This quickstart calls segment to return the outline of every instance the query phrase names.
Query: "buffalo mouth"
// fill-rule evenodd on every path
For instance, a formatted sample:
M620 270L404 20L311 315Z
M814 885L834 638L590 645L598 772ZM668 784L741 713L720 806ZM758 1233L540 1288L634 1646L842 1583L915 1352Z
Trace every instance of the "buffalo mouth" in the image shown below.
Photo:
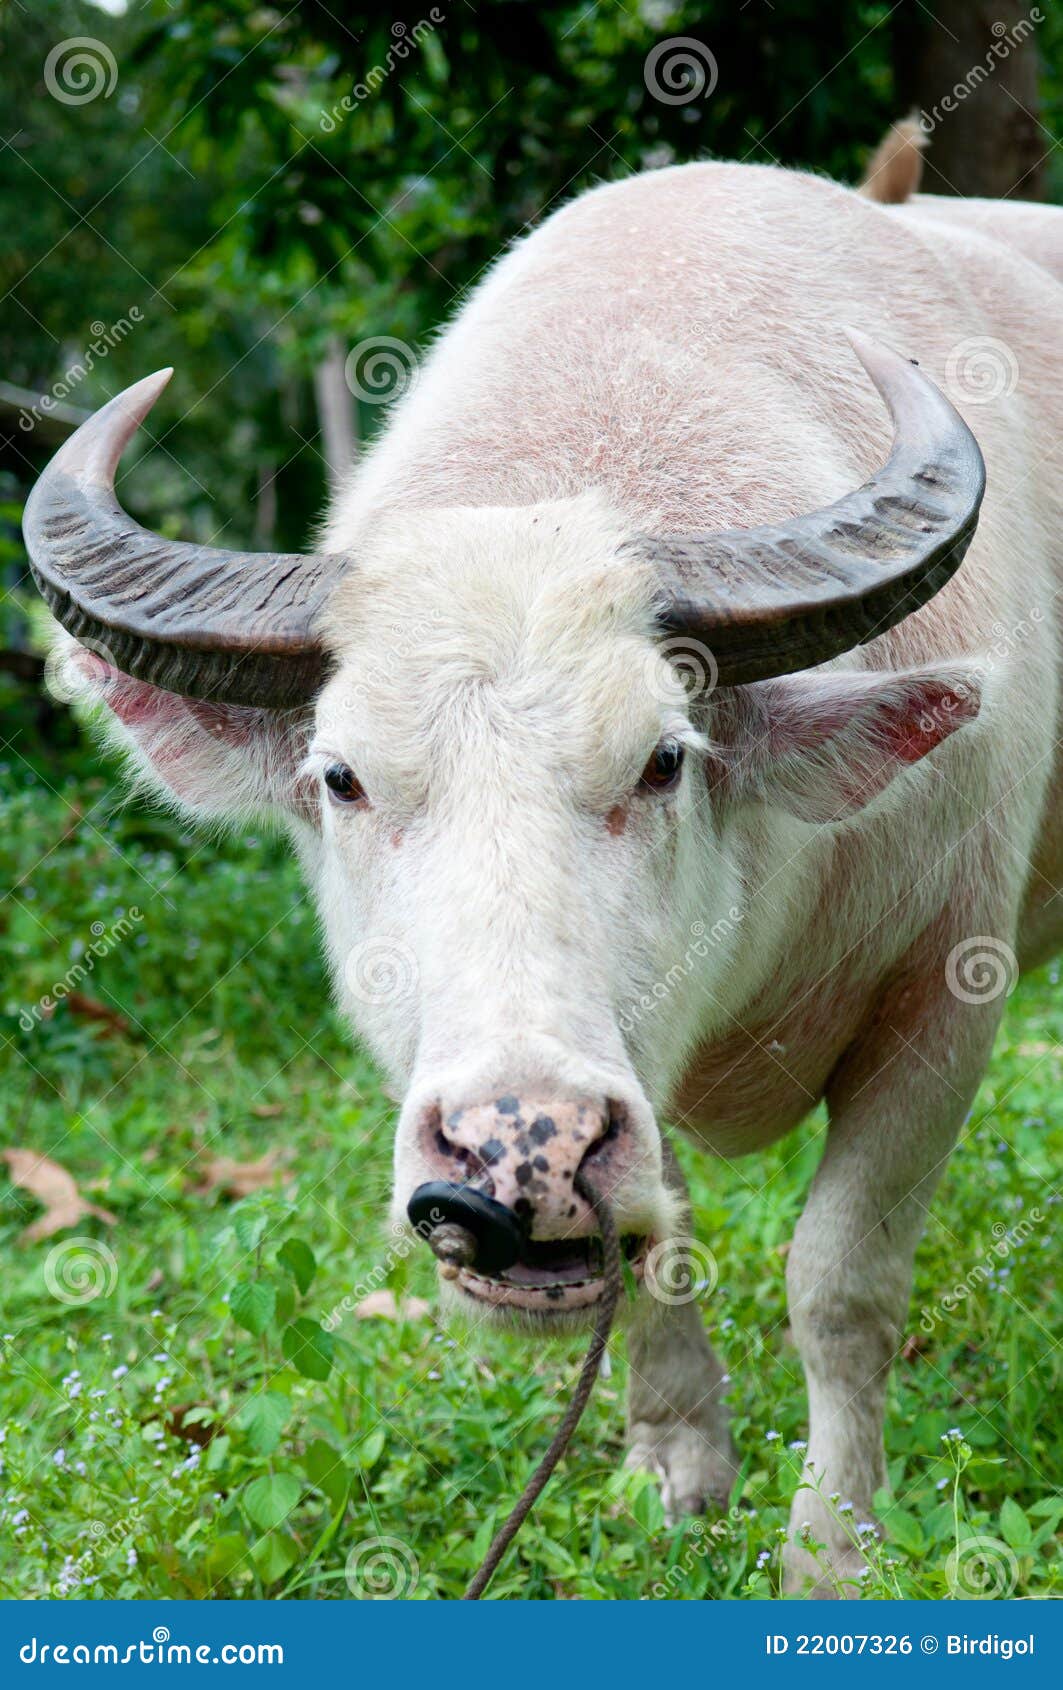
M524 1239L518 1260L495 1277L464 1268L458 1271L457 1284L470 1298L497 1307L557 1314L593 1307L604 1291L604 1264L601 1238L596 1235L576 1239L539 1240ZM650 1243L649 1236L632 1233L621 1235L622 1256L635 1280L641 1280Z

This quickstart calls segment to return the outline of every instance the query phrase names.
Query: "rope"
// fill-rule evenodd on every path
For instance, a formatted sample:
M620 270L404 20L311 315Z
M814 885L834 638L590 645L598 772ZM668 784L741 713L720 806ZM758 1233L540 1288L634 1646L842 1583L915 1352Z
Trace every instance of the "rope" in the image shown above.
M479 1600L510 1544L547 1484L569 1443L589 1400L611 1329L622 1285L619 1238L609 1205L582 1171L577 1171L575 1189L592 1207L599 1225L603 1248L603 1290L598 1306L593 1333L574 1394L550 1445L510 1514L495 1536L480 1567L465 1591L462 1600Z

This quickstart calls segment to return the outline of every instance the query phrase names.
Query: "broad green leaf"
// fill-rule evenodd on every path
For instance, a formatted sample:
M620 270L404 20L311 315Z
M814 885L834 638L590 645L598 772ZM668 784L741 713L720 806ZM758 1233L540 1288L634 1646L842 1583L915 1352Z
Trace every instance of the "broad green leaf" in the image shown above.
M264 1456L272 1454L279 1445L283 1431L291 1412L291 1405L285 1397L276 1392L267 1391L256 1395L243 1404L237 1417L237 1423L244 1432L248 1445L257 1453Z
M1039 1499L1031 1505L1028 1512L1036 1517L1053 1519L1063 1517L1063 1496L1050 1496Z
M230 1533L221 1536L207 1545L203 1553L203 1567L209 1583L216 1583L228 1577L246 1560L249 1546L243 1535L238 1533Z
M299 1548L291 1538L277 1531L271 1531L254 1545L251 1552L251 1558L263 1583L267 1585L275 1583L293 1566L299 1555Z
M386 1442L386 1433L379 1425L357 1444L352 1453L352 1460L356 1470L364 1472L371 1468L382 1455Z
M225 1470L229 1455L231 1440L228 1433L221 1433L212 1439L206 1450L206 1470L212 1472L221 1472Z
M277 1262L293 1277L302 1295L307 1292L316 1272L316 1261L312 1250L302 1239L294 1237L286 1240L277 1253Z
M182 1425L187 1426L201 1424L210 1424L216 1421L218 1417L216 1411L207 1404L199 1404L182 1411L181 1420Z
M236 1238L242 1250L249 1253L256 1248L266 1228L268 1219L267 1215L260 1206L252 1205L245 1207L241 1205L233 1211L232 1220Z
M882 1517L882 1523L888 1533L890 1540L910 1555L920 1556L926 1548L926 1540L920 1523L913 1515L894 1505L889 1508Z
M264 1475L250 1481L243 1491L243 1503L250 1520L261 1532L267 1532L281 1525L298 1502L302 1491L300 1480L292 1473L280 1472L272 1475Z
M282 1349L285 1357L297 1371L305 1377L320 1381L326 1380L332 1367L333 1347L331 1335L303 1316L285 1327L282 1336Z
M664 1527L665 1515L662 1501L657 1486L651 1483L645 1485L639 1492L632 1505L632 1512L637 1523L649 1534L654 1535Z
M574 1559L571 1551L546 1534L540 1533L536 1545L537 1553L543 1560L548 1571L555 1576L568 1577L577 1574L581 1569Z
M276 1300L275 1322L280 1326L286 1325L293 1317L296 1305L296 1295L294 1286L289 1279L283 1278L272 1282Z
M1021 1506L1012 1497L1006 1497L1000 1508L1000 1522L1002 1534L1008 1545L1014 1549L1023 1549L1030 1546L1032 1537L1031 1527Z
M276 1294L273 1286L263 1281L241 1281L233 1289L230 1296L230 1310L234 1320L254 1336L260 1336L266 1331L274 1317L276 1306Z
M304 1457L304 1469L310 1482L326 1496L334 1513L345 1503L350 1487L350 1474L337 1450L324 1439L316 1438L308 1445Z

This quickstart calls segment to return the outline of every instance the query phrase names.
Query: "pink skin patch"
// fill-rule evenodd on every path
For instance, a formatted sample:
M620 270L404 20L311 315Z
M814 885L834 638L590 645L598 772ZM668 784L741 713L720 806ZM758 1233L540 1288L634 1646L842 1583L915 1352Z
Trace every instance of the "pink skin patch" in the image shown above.
M123 724L130 728L149 728L161 732L191 720L199 728L232 747L238 748L250 742L264 712L253 707L225 704L191 698L164 690L126 675L87 648L77 647L68 660L102 696L108 707Z
M142 758L179 800L210 813L230 809L239 802L282 804L312 827L319 827L319 795L316 781L299 773L305 744L298 727L268 709L188 698L130 677L92 649L73 647L64 654L64 661L87 681L96 695L131 736ZM225 757L228 752L240 752L240 759Z
M761 683L730 700L719 722L730 770L724 789L739 798L767 798L803 820L822 823L856 813L886 789L902 768L920 762L950 735L979 716L982 686L978 674L959 665L951 669L891 673L807 674Z

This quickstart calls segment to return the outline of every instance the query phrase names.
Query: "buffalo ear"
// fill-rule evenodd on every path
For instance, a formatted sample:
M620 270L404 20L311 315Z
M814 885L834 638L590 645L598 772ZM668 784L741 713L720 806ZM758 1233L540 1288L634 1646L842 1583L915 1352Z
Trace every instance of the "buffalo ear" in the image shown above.
M739 690L738 721L742 724L726 754L730 783L737 797L766 802L808 823L824 824L852 817L881 795L905 769L921 762L948 737L977 718L982 702L982 674L972 665L954 664L894 673L812 673L773 680Z
M309 714L187 698L131 678L61 633L48 664L53 674L61 674L64 696L105 707L104 727L110 741L130 756L137 784L194 818L244 825L255 820L298 819L316 826L317 804L311 784L301 771L309 736Z

